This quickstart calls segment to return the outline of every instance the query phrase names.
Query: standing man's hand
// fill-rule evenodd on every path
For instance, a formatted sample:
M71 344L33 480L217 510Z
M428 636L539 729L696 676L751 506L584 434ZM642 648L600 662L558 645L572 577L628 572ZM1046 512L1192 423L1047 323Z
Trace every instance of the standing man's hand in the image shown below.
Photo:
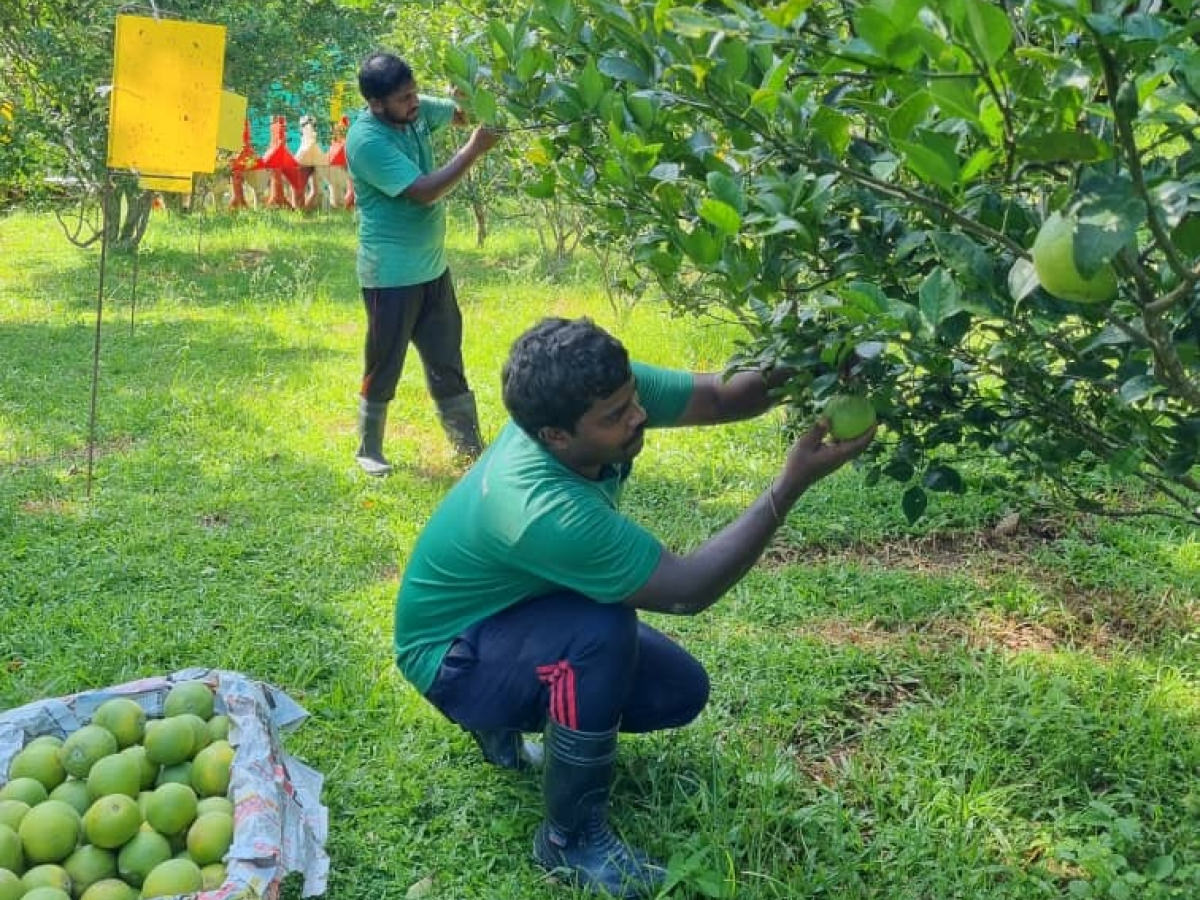
M828 421L822 417L809 431L797 439L788 453L780 479L790 487L802 491L862 453L874 438L876 431L875 425L854 440L825 442L829 426Z
M489 127L481 125L474 129L467 143L474 156L481 156L493 147L500 139L500 133Z

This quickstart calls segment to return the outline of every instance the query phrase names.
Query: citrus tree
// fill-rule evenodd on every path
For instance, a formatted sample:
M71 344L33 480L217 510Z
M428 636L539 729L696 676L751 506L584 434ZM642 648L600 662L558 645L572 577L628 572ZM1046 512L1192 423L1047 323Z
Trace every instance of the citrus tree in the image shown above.
M1189 0L1028 0L1019 4L981 0L790 0L765 3L580 0L544 0L491 18L470 40L449 52L446 64L481 116L500 122L546 125L527 156L539 173L525 187L539 196L557 192L589 206L593 227L625 245L641 272L681 309L733 318L747 328L740 365L785 365L793 370L786 397L802 414L812 414L838 393L865 394L886 426L867 463L867 478L898 480L909 519L922 515L931 491L964 491L961 462L973 455L1008 461L996 469L1017 483L1058 489L1086 509L1125 513L1146 509L1110 491L1108 473L1139 478L1152 488L1152 508L1200 522L1200 141L1200 24Z

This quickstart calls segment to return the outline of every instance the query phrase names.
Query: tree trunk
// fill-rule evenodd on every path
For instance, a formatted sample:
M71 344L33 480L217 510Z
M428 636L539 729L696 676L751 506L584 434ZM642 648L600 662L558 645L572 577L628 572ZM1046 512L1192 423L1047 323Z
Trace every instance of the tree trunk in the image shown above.
M132 250L137 248L147 228L152 204L152 193L139 187L134 179L117 179L105 200L106 238L113 249Z
M476 245L478 249L483 249L488 233L487 210L486 205L481 201L475 199L471 204L476 223Z

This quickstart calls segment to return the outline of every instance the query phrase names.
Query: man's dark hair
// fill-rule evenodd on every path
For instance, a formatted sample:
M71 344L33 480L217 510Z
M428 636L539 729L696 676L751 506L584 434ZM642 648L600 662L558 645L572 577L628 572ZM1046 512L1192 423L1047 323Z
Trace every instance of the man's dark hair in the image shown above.
M555 427L573 433L579 420L595 401L611 395L633 377L628 353L621 343L586 317L573 320L551 317L542 320L519 337L513 344L502 371L503 402L516 424L537 441L543 427Z
M374 99L383 100L399 89L413 81L413 72L408 63L392 52L378 51L368 56L361 65L358 76L358 82L361 94L368 101Z

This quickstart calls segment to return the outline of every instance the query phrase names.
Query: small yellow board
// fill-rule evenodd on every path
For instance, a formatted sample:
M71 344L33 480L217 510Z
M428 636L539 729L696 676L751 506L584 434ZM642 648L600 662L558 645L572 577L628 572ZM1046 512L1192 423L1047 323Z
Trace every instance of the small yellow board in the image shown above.
M192 190L193 176L189 173L156 173L141 175L138 180L139 186L146 190L164 192L190 194Z
M221 93L220 117L217 140L217 148L222 150L237 151L242 148L243 132L247 109L247 98L231 91L226 90Z
M116 27L107 160L109 167L152 173L211 172L215 169L226 31L223 26L122 15L116 17Z

